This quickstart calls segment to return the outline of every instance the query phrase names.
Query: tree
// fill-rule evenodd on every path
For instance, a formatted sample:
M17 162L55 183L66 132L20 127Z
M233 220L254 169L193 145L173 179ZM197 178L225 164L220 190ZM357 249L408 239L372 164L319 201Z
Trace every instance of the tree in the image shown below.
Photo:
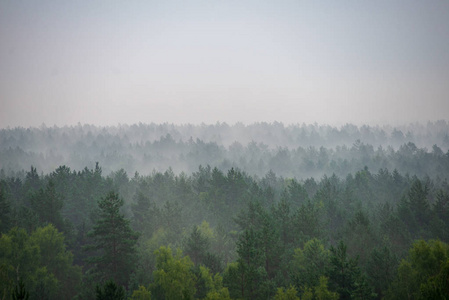
M96 290L96 300L125 300L125 291L123 287L121 286L117 286L112 280L108 280L103 287L101 287L97 285Z
M231 295L234 298L253 299L261 296L266 293L266 285L267 273L264 266L265 262L265 256L262 247L258 247L258 238L256 232L251 228L242 233L237 243L237 253L239 257L237 263L229 266L225 275L226 286L229 287Z
M29 237L24 229L13 228L6 234L2 234L0 241L0 264L6 267L8 281L13 283L13 287L18 284L21 279L24 283L26 288L31 295L37 290L38 286L44 284L43 288L48 291L51 290L53 293L57 285L57 281L55 277L48 273L46 268L40 265L40 250L38 246L30 243Z
M160 216L160 223L167 232L168 235L168 239L172 242L179 240L182 235L182 231L184 219L184 215L182 213L182 208L177 202L173 202L167 201L164 206L161 210Z
M371 283L375 289L375 291L380 297L384 296L391 282L393 281L398 263L398 261L396 257L387 246L380 248L374 248L371 253L368 261L367 268L367 272Z
M192 271L193 264L188 256L183 257L181 250L177 251L175 256L173 256L172 251L169 247L165 247L161 246L155 253L157 261L156 265L156 269L153 273L154 278L154 282L152 285L152 295L154 295L156 299L165 299L169 300L184 299L192 299L196 291L195 286L196 279Z
M338 300L339 298L339 294L335 292L332 292L328 290L328 278L324 276L320 276L319 280L319 284L314 288L315 299L320 300Z
M315 238L306 242L303 249L299 248L295 250L292 263L293 267L292 273L292 277L298 289L317 286L320 282L320 277L325 274L330 262L329 257L330 255L329 250L325 250L324 245L317 239Z
M45 188L46 189L41 188L32 196L31 201L32 207L38 216L40 225L44 226L50 223L54 225L59 231L65 231L65 225L61 213L63 206L63 202L62 198L58 195L56 191L54 182L50 180Z
M0 233L5 232L10 228L11 224L11 219L10 212L11 214L10 204L8 200L6 198L3 186L0 186Z
M142 191L138 191L134 197L135 203L132 204L131 208L133 215L133 225L136 230L143 233L144 236L149 236L157 229L154 225L154 220L159 216L159 212L156 207L154 203L150 200L148 196L144 195Z
M435 237L439 238L445 242L449 242L449 194L441 190L436 194L436 200L432 208L434 216L437 218L432 218L431 224L432 226L432 231Z
M435 240L431 240L427 242L423 240L419 240L413 244L406 259L402 260L398 268L397 274L386 295L386 299L445 299L438 296L444 294L447 298L449 271L449 246L441 241Z
M146 287L142 286L139 286L138 290L134 290L131 296L130 300L151 300L151 295L150 291L146 289Z
M299 241L302 243L313 238L320 238L323 233L323 225L321 221L322 213L320 207L310 201L306 201L308 202L302 204L295 213L293 217L294 230L299 233L298 236Z
M288 186L288 197L289 201L293 204L293 207L298 207L302 204L309 200L309 197L305 188L299 183L298 183L296 179L293 179Z
M370 254L369 250L374 248L378 243L378 239L374 231L371 224L368 216L366 212L360 210L355 213L352 219L348 222L344 231L344 240L348 250L348 254L353 257L357 256L360 265L365 265L367 262Z
M190 235L185 242L185 246L184 253L190 257L195 265L203 263L207 253L210 247L210 242L208 237L204 236L198 227L199 226L194 226Z
M217 299L221 299L222 300L227 299L231 299L227 288L223 286L223 279L218 272L214 277L209 269L203 266L193 268L197 278L196 283L196 290L195 299L210 299L208 300Z
M284 250L281 244L280 233L276 228L275 217L262 207L260 202L254 201L249 202L247 211L242 211L235 221L237 222L244 231L241 235L236 247L242 246L237 252L241 258L240 252L245 251L245 240L250 241L246 239L251 236L252 247L257 250L258 255L263 259L262 267L263 265L268 280L273 280L279 271L280 261ZM246 257L242 262L248 261ZM272 290L274 295L275 289Z
M423 238L426 234L428 225L429 225L431 214L430 206L427 197L429 192L429 188L427 184L423 184L420 180L415 178L410 189L408 193L408 197L403 197L399 205L398 211L399 215L402 220L407 226L409 230L413 237L418 238Z
M19 280L19 282L16 286L12 294L12 299L15 300L28 300L29 298L29 294L25 287L23 280Z
M423 299L447 299L449 294L449 259L447 259L442 265L439 273L435 276L428 279L426 283L422 284L420 289L421 295Z
M284 191L282 198L277 205L278 206L273 207L273 211L272 213L275 220L279 229L280 235L281 244L285 251L293 242L294 240L294 232L292 224L292 217L290 200L288 200L288 197Z
M409 198L410 209L411 209L414 216L416 220L420 226L427 224L428 220L429 208L429 203L427 197L429 192L429 188L427 184L423 184L419 179L415 179L412 185L408 194Z
M33 192L37 190L41 184L39 176L35 167L31 166L31 171L26 173L25 184L27 188L28 189Z
M67 251L64 241L64 235L57 230L51 223L45 227L41 228L37 228L35 232L31 233L29 240L30 240L31 245L36 245L40 250L40 264L46 267L47 271L52 274L58 281L58 289L55 295L55 298L64 299L69 299L78 293L79 284L81 281L81 267L73 265L73 256L71 252Z
M276 300L300 300L300 299L297 294L297 290L293 286L289 286L291 287L287 289L282 288L278 288L277 292L274 298Z
M331 254L330 259L329 277L331 289L336 291L340 295L340 299L371 299L375 295L367 284L365 278L357 264L357 260L348 257L347 254L346 246L341 240L336 248L332 246L330 250Z
M133 270L136 256L135 246L137 242L138 234L130 228L130 222L120 213L120 209L123 205L123 201L117 193L109 192L98 204L100 209L99 218L89 235L93 239L93 243L85 249L95 251L95 255L87 260L94 265L94 271L98 274L100 281L111 279L118 284L126 286L128 282L129 276Z
M77 288L81 278L81 268L72 265L73 257L71 253L66 250L62 233L58 232L54 226L50 224L43 228L39 228L35 231L28 235L24 229L13 228L7 233L1 235L0 242L0 264L2 271L2 282L0 282L0 286L2 290L6 290L5 283L12 284L18 286L22 280L32 299L41 299L44 295L49 299L70 299L78 292Z

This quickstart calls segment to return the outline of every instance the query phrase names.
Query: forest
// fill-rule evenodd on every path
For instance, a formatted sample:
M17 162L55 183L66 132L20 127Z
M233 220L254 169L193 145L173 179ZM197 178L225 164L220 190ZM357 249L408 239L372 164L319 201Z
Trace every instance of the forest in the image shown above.
M397 127L344 125L340 127L319 124L286 125L275 123L197 125L143 124L102 127L88 125L29 128L5 128L0 131L0 299L352 299L447 299L449 294L449 126L446 121Z

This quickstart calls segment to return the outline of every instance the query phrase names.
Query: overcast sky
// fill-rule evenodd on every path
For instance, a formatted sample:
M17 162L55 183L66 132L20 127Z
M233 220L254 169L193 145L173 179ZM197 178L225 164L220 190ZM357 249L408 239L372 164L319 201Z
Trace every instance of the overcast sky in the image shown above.
M449 1L212 1L32 1L0 0L0 127L71 125L82 123L105 125L163 122L182 124L189 123L243 122L324 123L338 126L347 123L364 124L400 124L442 119L449 120Z

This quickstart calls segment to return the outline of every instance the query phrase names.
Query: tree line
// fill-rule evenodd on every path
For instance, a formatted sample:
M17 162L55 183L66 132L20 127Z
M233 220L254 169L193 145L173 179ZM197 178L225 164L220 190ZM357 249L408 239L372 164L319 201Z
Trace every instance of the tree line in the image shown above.
M280 176L302 178L314 177L319 178L326 174L334 174L344 177L361 169L366 165L373 171L385 168L415 175L447 178L447 159L449 147L449 126L445 120L424 125L412 124L406 126L390 127L345 125L338 128L326 125L310 124L284 125L280 123L258 123L249 125L218 123L214 125L141 124L100 127L89 125L58 127L22 128L8 128L0 130L0 167L9 175L28 169L32 165L42 172L49 173L61 165L66 165L79 170L100 161L106 175L123 168L129 175L136 171L143 174L148 174L154 170L163 172L170 167L177 173L185 172L190 174L196 171L199 165L213 165L225 172L234 167L244 171L251 175L262 177L271 170Z
M46 175L33 167L28 171L11 176L0 176L0 292L2 299L59 299L379 299L398 299L441 298L448 294L449 250L449 187L446 179L414 176L383 168L373 173L368 166L344 177L335 175L303 179L279 176L271 170L262 177L250 175L236 167L223 171L216 167L200 166L191 174L175 173L170 169L145 175L134 173L131 177L122 169L105 176L98 162L92 169L73 170L67 166L61 166Z

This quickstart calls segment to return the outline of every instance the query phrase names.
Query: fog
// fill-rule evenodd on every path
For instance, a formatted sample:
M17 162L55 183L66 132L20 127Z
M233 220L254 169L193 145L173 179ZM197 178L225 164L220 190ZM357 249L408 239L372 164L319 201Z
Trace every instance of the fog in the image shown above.
M186 2L170 1L95 2L13 1L0 2L0 127L59 126L85 124L107 126L138 123L211 124L218 122L251 124L255 122L281 122L285 124L318 123L339 126L349 123L359 125L396 125L448 119L449 70L449 3L442 1L381 1L336 3L332 1L280 1L273 3L266 1L192 1Z
M131 176L136 173L149 174L170 169L176 174L183 172L191 174L206 166L216 167L224 172L232 168L261 178L271 172L287 178L305 179L311 177L320 178L325 175L335 174L344 177L366 167L375 172L381 169L396 170L402 173L444 178L449 175L442 165L446 164L449 146L449 124L442 120L437 122L424 124L416 123L400 127L382 126L356 126L350 123L340 127L312 124L285 125L281 123L256 123L251 125L218 123L212 125L136 124L104 127L80 124L76 126L2 129L0 133L0 168L3 174L23 174L33 166L40 172L48 173L63 165L78 171L93 167L98 163L107 175L120 170Z
M0 0L0 278L1 299L91 299L211 299L440 299L449 294L447 279L449 258L449 1L404 1L202 0L62 1Z

